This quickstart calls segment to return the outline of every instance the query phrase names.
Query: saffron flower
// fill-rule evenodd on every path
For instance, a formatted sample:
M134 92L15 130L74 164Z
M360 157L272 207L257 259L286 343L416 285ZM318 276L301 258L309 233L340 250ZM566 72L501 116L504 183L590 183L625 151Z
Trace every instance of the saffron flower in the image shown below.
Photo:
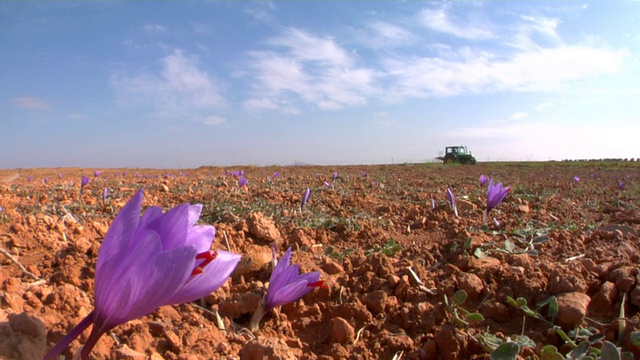
M324 182L324 186L327 187L331 187L331 184L329 182L325 181Z
M275 170L273 174L273 178L276 179L278 179L280 175L280 174L279 170Z
M202 205L181 204L163 214L161 207L151 207L140 217L143 194L142 189L128 201L116 217L105 236L97 258L95 274L95 309L45 355L44 360L55 360L72 341L78 337L89 325L94 324L80 355L80 359L86 359L101 336L119 324L147 315L161 306L193 301L211 293L225 282L239 262L241 256L225 251L209 251L215 234L215 227L208 225L194 226L200 216Z
M481 176L480 174L479 181L481 186L484 186L489 180L489 178L483 174Z
M81 183L80 194L82 194L82 191L85 186L89 183L89 178L85 175L83 175L81 179Z
M579 182L580 180L580 179L578 176L574 176L574 181Z
M618 188L621 190L623 190L625 186L625 183L623 181L619 180L617 183Z
M338 172L333 172L332 180L335 181L338 177Z
M458 213L455 201L455 197L451 189L447 187L446 192L446 197L455 216L458 217Z
M59 179L62 179L63 178L63 174L61 173L59 173Z
M492 179L489 182L487 193L487 206L484 213L484 222L486 225L486 219L490 211L494 208L501 202L502 202L507 195L511 189L510 187L503 187L501 182L495 185Z
M249 181L248 179L243 176L245 175L241 175L238 180L238 186L241 188L245 186Z
M105 187L103 193L102 198L103 202L106 202L108 195L109 191L107 187Z
M299 265L290 265L292 250L290 246L280 261L276 260L275 250L271 247L274 254L274 262L277 264L274 268L271 275L267 292L258 306L251 320L250 325L251 330L257 330L260 321L265 313L279 306L287 304L298 300L311 291L316 287L324 286L324 281L320 281L320 272L312 272L304 274L299 274Z
M307 188L304 193L302 198L301 205L301 212L303 208L307 203L310 197L310 192L311 194L310 188Z
M95 170L94 172L94 176L97 177L99 177L102 173L103 172L99 170Z

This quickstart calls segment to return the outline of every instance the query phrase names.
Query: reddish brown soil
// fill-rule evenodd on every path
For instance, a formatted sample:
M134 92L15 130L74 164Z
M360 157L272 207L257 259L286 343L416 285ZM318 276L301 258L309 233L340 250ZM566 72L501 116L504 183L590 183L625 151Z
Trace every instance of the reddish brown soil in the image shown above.
M96 359L156 359L263 358L286 359L383 358L423 359L486 358L489 351L479 341L487 332L501 338L523 333L535 342L536 348L524 348L520 354L526 358L550 343L566 354L569 348L551 329L555 324L567 331L577 327L587 328L639 356L640 349L632 345L628 335L638 328L640 301L640 239L640 175L638 163L546 163L540 164L481 164L474 166L410 165L330 167L233 168L246 171L249 185L239 190L235 179L222 168L179 170L106 169L95 179L92 169L0 170L0 247L18 262L0 253L0 359L38 359L93 309L94 268L101 241L116 213L138 188L146 189L144 206L159 205L167 209L183 202L204 204L201 222L216 225L215 249L226 249L225 233L232 251L243 255L243 260L227 284L198 303L163 307L143 318L119 326L101 338L91 355ZM316 289L300 300L264 317L258 332L247 331L248 320L266 289L270 273L270 242L275 242L280 255L291 245L294 250L293 260L304 272L319 270L328 287ZM481 226L487 188L477 181L482 173L513 188L507 199L491 212L488 229ZM485 321L467 325L455 323L443 300L461 288L469 294L462 308L482 314ZM526 298L530 308L553 295L560 305L557 318L547 317L547 307L539 308L544 319L536 320L508 304L506 296ZM455 217L445 201L445 188L450 187L458 199L459 218ZM87 339L89 329L64 352L69 360ZM389 256L376 250L392 239L402 248ZM311 199L302 213L298 209L305 188L312 188ZM546 234L549 240L529 247L539 254L524 253L528 243ZM625 309L625 328L618 334L620 305ZM79 195L80 176L87 175L92 180ZM340 175L330 188L324 185L336 170ZM505 239L516 245L512 252L505 252ZM479 247L489 256L480 259L473 254ZM106 201L101 200L104 187L110 190ZM272 178L275 170L281 171L278 179ZM424 283L421 287L409 269Z

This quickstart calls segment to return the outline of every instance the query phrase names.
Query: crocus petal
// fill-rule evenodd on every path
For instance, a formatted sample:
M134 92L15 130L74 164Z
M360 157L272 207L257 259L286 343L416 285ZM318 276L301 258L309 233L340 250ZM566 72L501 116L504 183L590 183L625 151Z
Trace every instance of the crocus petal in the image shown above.
M297 280L290 282L279 288L277 292L275 292L272 298L268 302L266 307L265 305L266 310L298 300L308 293L313 290L313 287L307 285L318 281L320 277L320 272L311 272L313 273L302 274ZM270 284L270 287L275 285Z
M181 204L168 211L159 218L148 225L160 234L162 241L163 250L171 249L184 244L189 226L189 204Z
M240 255L231 253L226 251L218 250L216 258L204 268L202 273L191 277L175 294L167 300L168 304L181 303L192 301L208 295L223 284L231 274L241 259Z
M96 273L100 273L105 262L126 251L139 223L142 200L144 192L140 189L125 205L120 211L112 223L105 236L99 252L96 267Z

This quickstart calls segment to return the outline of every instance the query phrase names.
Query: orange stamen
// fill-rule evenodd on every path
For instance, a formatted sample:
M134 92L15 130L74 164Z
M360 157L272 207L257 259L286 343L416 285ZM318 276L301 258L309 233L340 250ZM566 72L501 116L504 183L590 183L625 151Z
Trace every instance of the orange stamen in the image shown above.
M204 268L211 262L216 259L218 255L217 251L216 251L212 253L209 251L205 251L207 252L200 253L196 255L196 260L200 259L204 259L204 261L192 271L192 276L197 275L202 273Z

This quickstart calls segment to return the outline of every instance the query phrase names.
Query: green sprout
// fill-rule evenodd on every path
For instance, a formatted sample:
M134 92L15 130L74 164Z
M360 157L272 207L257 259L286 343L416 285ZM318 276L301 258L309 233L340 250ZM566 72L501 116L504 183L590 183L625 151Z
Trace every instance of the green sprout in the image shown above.
M471 312L463 308L462 305L466 300L468 296L465 290L458 290L450 299L444 294L444 301L447 309L451 314L453 318L453 324L467 326L471 323L477 324L485 320L481 313L475 312Z
M402 250L402 246L399 244L397 244L393 238L390 238L389 241L381 246L377 245L373 245L375 247L364 252L367 257L375 253L382 253L388 256L392 256L398 251Z

